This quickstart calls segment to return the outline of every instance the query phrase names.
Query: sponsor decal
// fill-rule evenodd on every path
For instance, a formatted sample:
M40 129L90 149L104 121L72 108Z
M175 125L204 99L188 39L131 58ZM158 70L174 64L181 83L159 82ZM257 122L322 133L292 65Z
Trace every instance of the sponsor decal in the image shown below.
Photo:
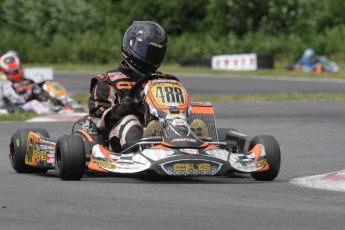
M54 163L55 159L55 158L54 154L47 154L47 163Z
M128 78L127 76L119 72L115 72L117 73L109 73L108 75L110 80L113 81L120 80L118 79Z
M99 74L98 77L103 81L108 77L104 74Z
M28 154L26 154L25 157L24 161L25 159L25 164L33 165L34 162L33 161L32 155Z
M194 155L199 154L199 151L196 149L182 149L179 151Z
M40 151L42 151L48 153L54 153L55 151L55 146L41 144L37 146L37 150Z
M195 171L206 172L210 172L211 170L211 165L207 163L199 163L201 164L193 163L195 164L187 163L177 163L173 165L173 170L178 172L185 171Z
M92 162L92 164L98 167L105 168L105 169L114 170L116 169L116 165L112 164L114 163L105 162L107 161L93 159Z
M263 159L263 160L258 161L256 165L256 168L260 168L267 164L267 159Z
M197 102L194 101L190 104L194 105L199 106L205 105L205 102Z
M33 158L37 160L46 162L47 160L47 154L43 152L38 151L34 149L33 152Z
M19 147L19 139L16 139L16 146Z
M196 142L197 140L193 138L176 138L171 141L172 142Z
M29 133L27 141L27 147L25 157L25 163L27 164L34 165L34 160L32 159L36 159L33 156L33 150L34 152L33 143L34 143L33 134L31 133Z
M184 120L180 119L174 119L172 123L174 126L185 126L186 124L186 122Z
M179 84L181 83L177 83L179 82L175 80L163 79L158 79L154 80L155 85L157 83L170 83Z

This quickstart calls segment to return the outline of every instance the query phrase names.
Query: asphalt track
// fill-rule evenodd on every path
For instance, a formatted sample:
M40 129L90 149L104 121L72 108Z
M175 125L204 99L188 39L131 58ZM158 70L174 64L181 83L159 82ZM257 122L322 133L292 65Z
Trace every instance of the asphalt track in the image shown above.
M345 80L325 80L321 79L291 78L282 77L274 79L267 77L261 77L225 76L202 74L197 75L193 74L175 74L181 81L191 95L208 95L213 94L217 95L236 94L256 94L279 93L285 92L286 93L300 92L305 93L343 93L345 88ZM69 92L80 93L87 93L89 89L90 79L98 73L54 73L54 79L64 85ZM194 78L198 77L197 80Z
M258 182L246 175L235 175L219 177L185 178L166 178L147 176L111 176L103 177L87 175L77 182L66 182L56 178L53 171L42 175L18 174L13 171L8 160L8 145L11 134L18 128L35 127L46 128L52 137L57 137L70 131L72 122L36 123L0 123L0 229L8 230L33 229L182 229L312 229L344 229L345 224L344 193L326 190L312 189L298 186L288 183L293 178L344 170L345 102L286 102L282 103L239 103L215 104L217 127L232 127L250 135L267 134L275 136L279 141L282 153L282 162L281 171L277 179L272 182ZM315 82L296 82L287 80L269 80L254 81L268 92L274 88L284 89L289 85L297 85L301 92L335 91L344 89L343 83ZM221 78L222 85L233 85L237 81L243 87L241 91L248 91L247 85L243 82L252 82L254 78L231 78L226 80ZM79 83L70 77L68 87L82 89ZM204 78L209 90L215 85L219 85L214 79ZM191 84L191 91L198 92L200 81L193 78L196 84Z

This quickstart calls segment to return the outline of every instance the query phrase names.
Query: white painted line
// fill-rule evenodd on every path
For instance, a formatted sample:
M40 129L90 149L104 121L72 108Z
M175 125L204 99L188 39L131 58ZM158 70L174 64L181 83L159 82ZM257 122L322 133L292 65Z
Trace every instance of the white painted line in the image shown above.
M296 178L289 181L289 183L294 184L300 186L318 189L337 191L345 192L345 170L341 170L343 171L333 172L331 173L312 176L306 177Z
M64 114L50 114L39 117L33 118L29 120L25 121L28 122L49 122L68 121L76 121L87 115L86 113L68 113Z

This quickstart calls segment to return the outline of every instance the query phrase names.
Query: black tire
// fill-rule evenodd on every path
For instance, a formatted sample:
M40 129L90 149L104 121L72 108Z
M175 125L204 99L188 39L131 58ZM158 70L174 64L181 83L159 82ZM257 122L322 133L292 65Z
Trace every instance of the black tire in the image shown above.
M45 169L33 167L25 164L25 156L27 149L27 138L30 131L35 131L33 132L39 133L44 137L48 138L50 137L48 133L45 129L20 129L22 130L18 130L12 135L10 143L10 155L9 153L10 162L14 170L19 173L46 173L49 169Z
M262 136L257 136L253 138L250 148L254 147L257 144L262 144L265 148L267 159L268 165L269 163L269 167L268 171L251 173L251 175L255 180L262 181L271 181L275 179L278 175L280 170L281 158L280 148L278 143L276 139L272 136L266 135L260 135Z
M56 145L55 154L55 170L58 177L63 180L80 180L83 175L85 168L86 155L84 143L81 137L77 135L70 134L68 135L64 135L59 138Z

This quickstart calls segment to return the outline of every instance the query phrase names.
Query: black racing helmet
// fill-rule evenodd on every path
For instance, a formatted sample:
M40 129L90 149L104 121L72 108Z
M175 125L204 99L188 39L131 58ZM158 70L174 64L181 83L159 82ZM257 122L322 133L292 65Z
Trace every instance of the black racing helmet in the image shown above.
M122 53L121 55L124 60L129 66L133 71L142 76L155 72L160 66L164 59L166 53L167 47L168 42L166 32L161 26L154 22L148 21L134 21L132 25L128 28L123 37Z

